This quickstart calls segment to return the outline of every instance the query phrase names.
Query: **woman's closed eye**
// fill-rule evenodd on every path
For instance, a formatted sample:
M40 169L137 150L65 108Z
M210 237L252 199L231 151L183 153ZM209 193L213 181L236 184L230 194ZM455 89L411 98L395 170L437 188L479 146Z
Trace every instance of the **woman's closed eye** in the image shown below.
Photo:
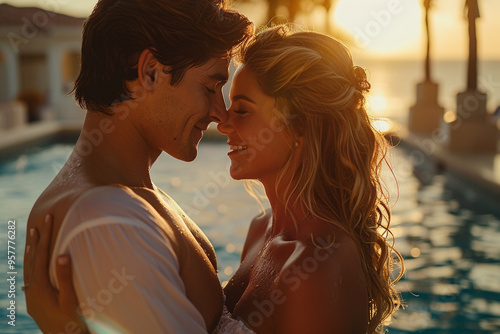
M241 115L248 113L248 112L242 109L239 110L233 109L233 113L234 112Z

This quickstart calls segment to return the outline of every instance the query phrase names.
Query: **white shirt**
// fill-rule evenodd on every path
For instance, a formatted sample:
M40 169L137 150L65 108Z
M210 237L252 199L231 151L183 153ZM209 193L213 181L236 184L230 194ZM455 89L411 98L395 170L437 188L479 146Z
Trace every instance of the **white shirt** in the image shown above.
M50 265L50 275L53 286L58 287L55 271L55 260L59 254L70 254L72 261L73 281L83 314L92 333L183 333L195 334L207 332L202 315L186 296L184 284L179 274L179 262L171 244L165 221L150 204L127 189L110 186L92 188L80 196L69 209L59 231Z

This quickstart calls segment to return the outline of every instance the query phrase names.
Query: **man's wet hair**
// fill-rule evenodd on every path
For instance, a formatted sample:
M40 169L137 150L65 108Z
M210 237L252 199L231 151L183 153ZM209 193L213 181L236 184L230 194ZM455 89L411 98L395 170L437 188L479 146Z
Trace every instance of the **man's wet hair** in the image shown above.
M233 10L229 10L224 0L99 0L89 18L84 22L81 56L81 68L73 90L77 101L82 108L111 115L113 103L126 101L131 98L131 92L127 89L126 82L138 78L137 61L142 51L148 48L159 62L171 68L171 85L176 85L181 81L186 70L206 63L209 59L226 55L230 56L235 47L252 34L252 24L246 17Z

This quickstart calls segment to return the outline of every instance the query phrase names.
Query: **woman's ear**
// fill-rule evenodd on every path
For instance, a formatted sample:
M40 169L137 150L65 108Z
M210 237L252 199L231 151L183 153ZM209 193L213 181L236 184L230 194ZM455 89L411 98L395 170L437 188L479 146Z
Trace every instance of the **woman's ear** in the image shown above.
M296 149L301 148L304 146L304 135L300 134L296 134L294 137L294 145Z

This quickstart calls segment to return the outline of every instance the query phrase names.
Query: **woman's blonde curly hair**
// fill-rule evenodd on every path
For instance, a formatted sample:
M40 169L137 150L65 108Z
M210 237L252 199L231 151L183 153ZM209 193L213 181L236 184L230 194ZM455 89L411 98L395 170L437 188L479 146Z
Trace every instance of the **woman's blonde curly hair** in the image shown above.
M319 220L334 224L350 235L357 245L366 279L369 296L369 316L368 333L382 332L384 322L402 304L391 277L395 253L401 262L402 269L397 281L404 271L401 255L393 248L393 236L389 229L391 215L387 195L379 175L389 146L383 136L373 128L365 107L365 93L371 88L364 69L354 66L350 52L341 42L324 34L304 31L294 32L289 26L279 25L262 31L243 45L236 60L255 74L264 93L277 99L275 109L280 119L293 136L303 136L302 158L292 183L285 184L284 176L293 165L293 153L280 172L276 188L282 189L282 199L287 207L301 205L305 212Z

